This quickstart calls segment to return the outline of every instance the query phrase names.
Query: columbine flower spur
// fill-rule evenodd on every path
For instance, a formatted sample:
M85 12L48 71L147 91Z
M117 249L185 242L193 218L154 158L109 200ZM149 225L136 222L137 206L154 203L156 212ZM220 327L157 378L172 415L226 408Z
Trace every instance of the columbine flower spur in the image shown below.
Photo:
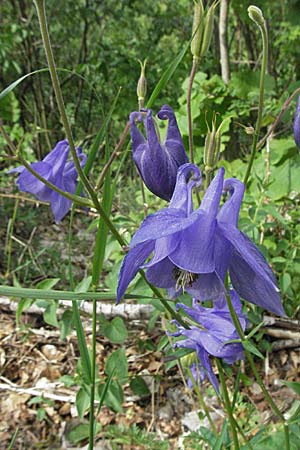
M173 111L168 105L164 105L158 113L159 120L168 120L168 127L165 141L161 143L158 135L150 109L143 112L132 112L130 115L130 125L133 155L133 158L143 181L150 191L159 197L168 201L171 199L175 187L177 171L181 165L188 162L188 158L186 154L181 136L177 124L175 115ZM137 127L136 120L141 122L143 119L145 113L144 124L146 132L146 139Z
M198 300L213 300L225 293L224 280L228 269L233 289L246 300L280 315L285 315L281 302L279 292L274 274L259 250L251 240L237 228L238 216L244 192L244 184L237 179L227 179L224 183L224 168L220 169L207 190L199 208L193 211L192 198L192 188L201 183L201 173L197 166L188 163L181 166L178 171L175 189L169 207L147 217L133 237L128 254L124 258L120 271L117 292L117 303L121 300L129 284L141 267L147 268L146 277L154 286L168 289L168 294L172 299L185 291ZM229 193L229 197L219 211L220 198L225 190ZM153 251L153 257L147 264L143 265ZM189 179L192 172L193 176Z
M42 161L30 164L35 171L48 181L62 190L74 194L77 186L77 171L74 165L73 161L68 161L68 157L70 150L67 139L58 142L54 148ZM18 172L17 185L20 191L27 192L35 195L39 200L49 202L55 218L56 223L60 222L67 213L71 207L72 202L47 186L32 174L22 165L9 171L9 173ZM76 152L79 159L81 167L83 167L87 158L80 148L76 148Z

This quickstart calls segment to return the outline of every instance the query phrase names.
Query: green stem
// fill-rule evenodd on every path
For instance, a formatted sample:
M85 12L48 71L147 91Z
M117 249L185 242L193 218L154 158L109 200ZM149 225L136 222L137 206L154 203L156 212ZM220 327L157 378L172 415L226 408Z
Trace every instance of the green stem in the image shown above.
M93 450L94 446L95 424L95 415L94 411L95 405L94 406L95 399L96 377L96 339L97 317L97 301L93 299L92 323L92 341L91 374L90 398L89 433L89 445L88 450Z
M198 64L199 58L195 57L193 59L193 63L190 75L189 80L187 95L187 110L188 128L189 150L191 163L194 163L194 158L193 137L192 117L191 110L191 97L193 82L195 77Z
M61 118L63 124L73 160L78 174L86 190L89 194L95 206L97 207L99 203L97 196L89 182L84 172L81 167L79 159L77 155L70 125L67 116L60 86L50 40L46 17L45 4L44 0L33 0L36 6L40 27L42 37L47 60L54 90Z
M236 423L233 414L227 388L222 366L221 361L217 358L215 358L217 364L219 376L221 383L222 390L226 411L227 411L230 424L233 438L234 446L235 450L239 450L240 449L236 428Z
M266 69L267 65L268 51L268 37L267 30L265 22L264 25L259 27L261 32L263 44L262 63L261 67L260 82L260 89L258 110L258 114L256 123L255 130L253 137L252 148L251 154L246 173L244 179L244 183L246 186L251 172L257 149L257 144L259 136L261 126L264 101L264 90Z
M82 206L89 207L93 206L93 205L90 200L84 198L70 193L62 190L53 184L43 177L31 167L31 166L23 157L19 156L17 158L21 163L30 173L47 186L51 189L55 191L64 197Z
M251 353L245 350L245 354L258 384L260 387L266 399L275 415L280 419L284 426L286 447L286 450L290 450L289 435L289 427L285 420L284 416L277 406L268 392L259 373L257 369ZM239 336L243 343L246 339L238 317L233 306L229 294L226 297L231 316L232 319Z
M211 417L209 410L204 400L200 389L198 384L197 384L195 379L189 367L186 368L187 372L190 379L192 381L193 387L196 393L200 406L205 413L206 416L208 420L212 430L215 436L217 437L218 433L214 422L212 418Z
M14 208L12 217L9 223L8 229L8 233L7 252L7 268L6 272L5 277L8 277L10 273L11 264L12 248L12 237L14 226L15 221L16 219L19 202L19 197L17 196L15 200Z

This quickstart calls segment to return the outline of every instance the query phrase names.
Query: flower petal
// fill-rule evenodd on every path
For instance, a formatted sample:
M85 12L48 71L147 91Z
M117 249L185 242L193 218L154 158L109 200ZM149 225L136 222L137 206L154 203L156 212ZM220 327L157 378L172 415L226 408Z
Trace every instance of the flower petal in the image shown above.
M297 147L300 148L300 97L299 95L297 102L296 110L295 112L293 128L294 134L294 139Z
M149 241L151 242L142 243L131 249L129 251L123 260L119 275L117 293L116 303L120 302L128 286L135 276L144 262L150 255L154 248L154 241Z
M245 185L240 181L234 178L230 178L225 180L223 189L229 192L229 197L224 204L217 215L217 219L219 222L223 222L237 226L238 222L239 213L245 189Z
M198 167L191 163L187 163L180 166L177 172L176 184L170 203L169 207L183 210L187 217L192 211L192 188L195 186L200 186L202 181L202 177L201 172ZM188 183L188 179L191 173L193 173L192 179Z
M197 274L197 278L190 286L186 286L185 289L190 295L198 300L213 300L218 297L225 292L225 288L222 281L216 272L204 274Z
M199 210L193 213L185 220L186 224L190 221L191 223L188 227L182 228L179 237L179 243L174 252L169 256L172 262L178 267L182 269L196 274L203 273L210 273L215 270L214 247L214 236L216 221L210 215L203 211Z
M129 247L133 247L138 244L150 240L155 240L175 233L184 229L192 224L198 218L195 216L185 217L184 212L180 210L172 208L165 208L154 214L149 215L143 222L133 237Z
M178 244L178 233L175 233L175 234L158 239L157 239L155 243L154 254L153 258L148 263L143 266L143 268L148 268L153 266L167 257L171 253L175 250L175 249Z
M176 286L176 280L174 270L176 269L174 265L169 259L170 258L166 258L161 261L147 269L146 276L149 282L154 285L161 288L171 288Z
M234 249L232 255L229 267L229 271L232 284L237 293L246 300L271 311L279 315L285 315L281 302L279 292L274 274L259 250L248 237L234 227L220 222L219 229L225 238L230 242Z
M206 191L200 206L200 209L207 212L211 217L215 218L217 215L219 209L219 205L222 193L223 186L224 172L224 168L220 168Z
M39 200L44 201L50 201L50 197L52 190L48 187L42 182L38 179L25 168L20 174L17 180L17 185L21 191L30 193L35 195ZM31 165L32 169L36 171L40 175L47 180L53 183L52 169L50 165L42 161L40 162L32 163Z
M177 123L176 117L172 109L169 105L163 105L157 115L161 120L168 120L168 127L166 137L166 141L170 140L175 141L176 141L181 145L182 149L182 157L179 159L184 161L179 165L189 162L186 154L185 151L182 139Z
M54 191L51 192L50 204L55 220L56 223L59 223L69 211L72 205L72 201L69 199Z
M197 355L207 377L213 386L216 392L219 393L219 385L218 380L212 369L212 368L208 353L200 346L197 346Z

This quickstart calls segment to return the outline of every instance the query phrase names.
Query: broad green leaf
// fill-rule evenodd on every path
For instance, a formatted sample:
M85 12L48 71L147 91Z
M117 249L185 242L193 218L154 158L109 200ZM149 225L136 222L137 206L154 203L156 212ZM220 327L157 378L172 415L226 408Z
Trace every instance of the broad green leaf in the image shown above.
M57 309L57 305L58 306L56 302L52 301L47 307L43 314L43 318L46 323L55 327L59 327L56 314Z
M68 309L63 314L61 319L59 323L60 331L60 339L63 340L71 333L73 327L74 321L73 315L73 311Z
M79 417L83 418L85 412L89 406L90 398L85 388L81 387L76 396L76 406L79 416Z
M60 280L60 278L49 278L44 280L43 280L38 283L37 282L36 288L38 289L45 290L49 290L53 288Z
M88 438L89 436L89 424L87 423L80 423L72 428L67 434L67 439L71 442L75 444L77 444L82 441ZM96 423L96 433L98 433L101 431L102 427L100 423Z
M17 306L16 315L16 322L18 326L20 319L22 312L23 312L29 308L34 302L34 300L32 299L22 298L19 302Z
M110 340L111 343L115 344L119 344L124 342L127 338L128 337L128 333L126 327L122 318L120 317L116 317L111 321L106 321L103 326L103 332L106 338Z
M144 380L141 376L135 376L130 382L130 387L134 394L139 396L142 397L149 396L150 394L149 388Z
M124 396L122 387L119 383L118 381L111 381L104 398L104 404L117 413L118 412L122 412L122 405L124 400ZM99 387L99 394L102 398L102 394L105 388L105 384L101 384Z
M117 380L122 384L126 383L126 382L128 378L128 364L126 356L124 349L119 349L111 353L107 359L105 366L105 372L108 376L109 375L114 371L114 376L116 376Z
M93 277L89 276L81 280L81 282L77 284L77 285L75 288L75 292L80 293L84 293L88 292L89 289L91 284L92 278Z

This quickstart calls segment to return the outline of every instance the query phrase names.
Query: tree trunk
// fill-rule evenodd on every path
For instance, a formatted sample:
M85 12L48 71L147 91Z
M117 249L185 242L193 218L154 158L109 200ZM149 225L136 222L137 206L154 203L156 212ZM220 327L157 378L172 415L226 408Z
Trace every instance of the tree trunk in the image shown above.
M221 0L220 6L219 27L219 35L220 53L220 57L221 73L223 81L226 85L229 83L230 77L229 56L228 45L227 34L228 18L229 6L230 0Z

